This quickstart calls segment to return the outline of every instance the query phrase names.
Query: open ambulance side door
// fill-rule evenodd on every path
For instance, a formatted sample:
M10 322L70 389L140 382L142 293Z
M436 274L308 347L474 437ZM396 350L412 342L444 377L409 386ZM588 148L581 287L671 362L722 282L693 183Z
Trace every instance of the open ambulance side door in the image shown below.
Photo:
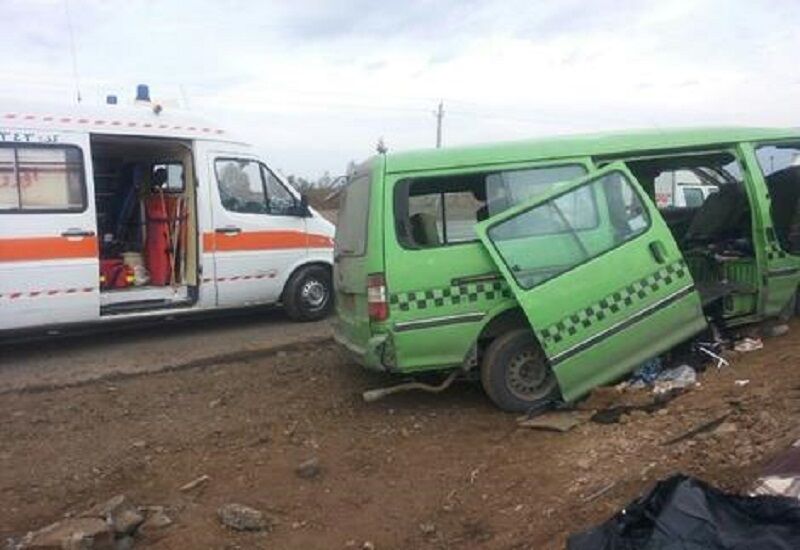
M612 381L648 359L660 354L704 329L706 322L691 274L665 222L633 176L622 163L614 163L583 178L555 185L551 190L521 205L478 224L477 232L525 313L558 381L564 400L572 401L598 385Z

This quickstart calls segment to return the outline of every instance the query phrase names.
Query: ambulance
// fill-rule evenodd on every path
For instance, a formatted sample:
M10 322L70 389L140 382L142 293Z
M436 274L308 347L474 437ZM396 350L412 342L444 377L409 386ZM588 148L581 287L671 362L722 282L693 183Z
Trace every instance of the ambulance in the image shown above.
M0 335L26 330L57 330L63 327L281 303L292 320L309 321L323 318L332 308L331 276L334 226L308 205L307 199L294 190L248 145L219 128L192 115L151 102L147 88L140 85L136 105L117 105L112 97L107 105L61 107L29 105L0 107Z

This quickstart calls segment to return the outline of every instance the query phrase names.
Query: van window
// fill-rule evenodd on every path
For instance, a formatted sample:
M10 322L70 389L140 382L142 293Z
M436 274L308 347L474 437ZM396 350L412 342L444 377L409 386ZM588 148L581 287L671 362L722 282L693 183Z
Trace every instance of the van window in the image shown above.
M578 164L515 170L472 173L416 178L401 181L396 188L395 200L398 240L405 246L415 248L427 248L476 241L475 224L545 192L556 182L570 180L585 175L587 168ZM589 189L576 195L565 209L576 212L583 210L593 202ZM577 228L592 227L597 219L590 213L574 219Z
M277 178L266 166L259 162L247 159L217 159L215 164L221 201L225 209L234 212L254 214L295 215L295 198L280 182Z
M361 256L366 252L367 234L367 227L369 215L371 180L371 170L366 170L352 177L341 194L335 238L335 254L346 256Z
M779 242L784 250L790 253L800 255L800 142L795 144L762 146L756 149L756 155L770 195L773 226Z
M13 212L28 211L64 212L81 211L86 208L85 188L82 155L80 149L73 146L23 147L12 147L2 146L0 150L0 210Z
M506 265L522 288L528 289L570 270L632 239L646 231L650 223L646 208L626 177L622 173L614 172L542 203L520 214L491 226L487 233ZM595 197L600 208L593 206L590 211L573 209L573 205L580 203L586 195ZM580 229L581 217L590 212L597 217L598 226L593 229ZM539 253L531 253L535 249Z
M157 173L163 173L165 177L164 183L161 188L164 192L171 193L180 193L185 190L184 171L183 164L179 162L173 162L171 163L162 163L153 165L152 170L152 175L154 180L158 178Z

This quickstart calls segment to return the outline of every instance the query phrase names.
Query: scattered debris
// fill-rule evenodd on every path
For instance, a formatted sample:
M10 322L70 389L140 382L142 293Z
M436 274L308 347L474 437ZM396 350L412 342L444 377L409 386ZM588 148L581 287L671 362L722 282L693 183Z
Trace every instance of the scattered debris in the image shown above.
M562 433L567 432L579 425L584 423L590 419L592 415L590 411L574 410L564 410L546 413L530 418L526 415L517 419L518 426L522 428L528 428L540 430L560 432Z
M664 370L658 376L654 384L653 392L657 394L663 394L675 389L680 389L692 386L697 383L697 374L694 368L686 364L677 367Z
M797 440L786 450L778 455L764 467L751 494L756 495L777 495L800 499L800 440Z
M163 507L159 506L153 506L149 507L143 507L142 510L147 512L147 517L137 530L136 533L149 540L154 541L164 536L166 528L173 524L172 520L166 513Z
M105 521L99 518L84 518L70 518L50 525L40 530L28 534L23 539L18 547L22 549L52 550L59 549L94 550L112 550L114 546L114 534Z
M728 412L710 421L705 422L695 427L681 435L665 441L662 445L669 446L692 438L702 433L714 430L720 426L728 417L731 413Z
M264 514L260 511L244 505L233 503L222 505L218 510L218 516L221 523L228 528L239 531L261 531L269 529L271 527L270 523Z
M419 527L420 527L421 532L425 535L429 536L435 534L436 530L436 528L435 524L431 523L421 523Z
M750 379L738 379L734 381L734 384L738 387L743 387L749 384L750 383Z
M116 533L123 535L128 535L133 533L144 521L145 517L133 503L124 495L118 495L80 514L81 517L90 517L103 519L111 528Z
M623 417L635 411L642 411L649 414L656 412L664 408L671 401L679 395L684 392L684 389L677 388L652 396L648 401L637 404L622 404L599 410L592 415L590 419L593 422L603 424L610 424L620 422Z
M211 478L205 474L187 483L178 489L182 492L188 492L207 483Z
M738 352L745 353L760 350L764 348L763 343L761 339L757 338L746 337L736 342L733 349Z
M769 338L774 338L782 336L788 333L790 329L787 324L773 324L767 326L762 329L762 336Z
M295 472L298 477L309 480L318 478L321 474L322 470L318 460L315 456L302 462L295 468Z
M408 382L385 388L370 390L363 392L362 397L365 402L373 402L392 394L412 390L420 390L432 393L439 393L447 389L453 382L461 371L457 370L453 370L439 385L433 385L421 382Z
M725 493L699 480L682 475L676 475L660 482L644 496L632 502L604 524L570 537L567 542L567 550L591 550L617 548L635 549L676 548L732 548L732 543L738 548L800 548L800 503L793 499L771 496L750 497Z

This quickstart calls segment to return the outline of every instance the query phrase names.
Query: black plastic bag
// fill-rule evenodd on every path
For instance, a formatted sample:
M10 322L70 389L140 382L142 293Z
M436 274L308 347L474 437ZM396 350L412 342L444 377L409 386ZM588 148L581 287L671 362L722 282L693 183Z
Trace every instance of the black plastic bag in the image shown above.
M605 523L580 534L569 536L567 550L800 550L800 501L792 498L769 496L752 497L726 494L699 480L682 475L676 475L658 483L648 494L634 501Z

